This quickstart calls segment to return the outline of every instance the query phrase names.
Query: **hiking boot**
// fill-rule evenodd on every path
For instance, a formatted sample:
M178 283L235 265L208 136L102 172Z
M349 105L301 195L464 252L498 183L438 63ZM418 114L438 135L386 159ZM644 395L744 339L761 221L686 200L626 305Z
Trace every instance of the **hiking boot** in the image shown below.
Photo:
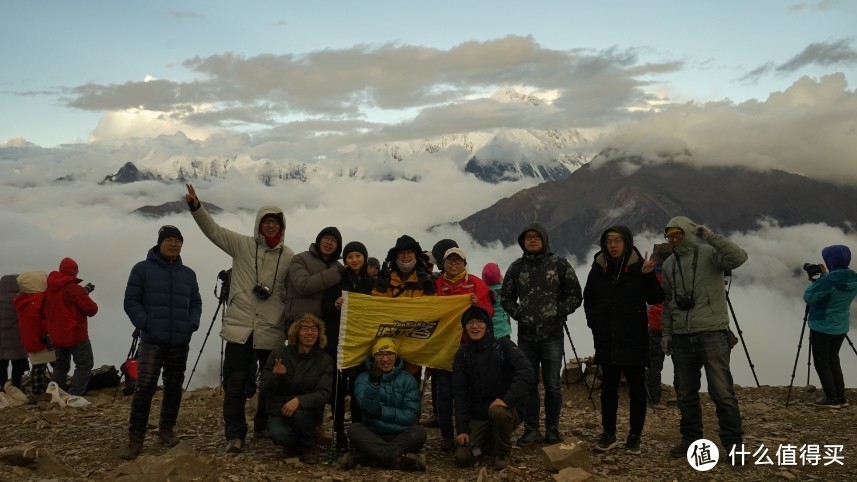
M180 443L180 439L175 433L173 427L161 427L159 430L159 439L162 444L169 447L174 447Z
M845 408L849 406L849 403L847 399L845 398L840 398L838 401L840 405L841 408Z
M537 429L527 428L522 436L516 441L516 445L520 447L528 447L535 443L540 443L544 442L543 436L539 433Z
M825 395L813 401L813 406L834 409L838 409L842 407L838 400L828 399Z
M121 458L127 460L133 460L139 455L142 449L145 433L129 432L129 442L125 449L120 455Z
M232 439L228 440L226 447L226 453L241 453L244 445L244 440L235 438L237 439Z
M616 434L607 433L605 432L601 434L598 442L596 444L595 449L602 452L606 452L614 448L619 444L615 435Z
M544 438L546 443L550 445L561 443L564 439L560 435L557 427L550 427L546 429Z
M309 465L313 465L319 463L319 451L318 446L314 445L303 447L303 463Z
M677 445L670 449L670 455L674 458L683 458L687 456L687 452L692 443L693 442L682 439Z
M629 454L637 455L641 453L641 449L640 447L641 443L640 436L635 434L629 434L626 440L625 447L625 451Z
M419 453L407 453L398 458L396 466L401 470L425 472L427 467L426 458L425 454Z
M511 463L510 457L507 453L507 455L497 456L494 459L493 469L496 471L505 470Z

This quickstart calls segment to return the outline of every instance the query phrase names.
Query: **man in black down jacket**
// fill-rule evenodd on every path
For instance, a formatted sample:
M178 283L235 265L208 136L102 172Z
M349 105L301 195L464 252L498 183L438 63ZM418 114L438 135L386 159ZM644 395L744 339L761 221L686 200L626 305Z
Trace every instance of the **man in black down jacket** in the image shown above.
M518 411L526 402L529 390L536 384L532 366L527 358L509 338L494 338L492 318L483 308L475 306L466 310L460 321L469 342L456 352L453 368L453 384L455 415L457 434L456 464L461 468L474 464L476 457L493 453L495 469L500 470L510 465L511 434L521 421Z
M646 409L646 391L645 380L648 357L648 326L647 305L663 302L664 294L654 272L655 260L646 260L634 246L631 230L623 226L615 226L604 231L600 238L601 251L596 254L584 290L584 307L588 325L593 333L596 363L601 367L603 382L601 390L602 422L603 432L595 447L598 451L607 451L618 445L616 434L619 383L623 372L628 383L630 403L630 425L625 447L626 453L640 454L640 438L645 421Z

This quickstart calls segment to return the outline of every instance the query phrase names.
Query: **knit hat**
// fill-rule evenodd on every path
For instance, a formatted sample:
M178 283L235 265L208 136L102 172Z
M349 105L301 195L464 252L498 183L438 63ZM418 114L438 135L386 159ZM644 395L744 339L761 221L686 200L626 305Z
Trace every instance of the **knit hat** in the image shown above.
M847 268L849 266L851 259L851 253L849 247L842 245L833 245L827 247L822 250L822 257L829 272L830 271Z
M183 242L183 237L179 229L174 226L170 225L164 225L159 229L158 234L157 246L160 247L164 240L171 237L176 238Z
M490 262L483 267L482 274L482 278L485 283L490 286L493 285L497 285L501 284L503 279L499 266L496 263Z
M387 337L382 337L375 341L372 347L372 356L380 352L389 352L398 353L398 348L396 343L394 339Z
M381 267L380 262L377 258L373 257L369 257L366 262L367 266L372 266L378 269Z
M353 241L346 244L342 251L342 259L346 258L349 253L354 252L358 252L362 254L364 258L368 258L368 252L364 244L357 241Z
M458 247L457 242L451 239L443 239L434 244L431 250L431 254L438 263L434 263L437 265L443 261L445 253L451 248ZM442 266L439 267L442 269Z
M67 257L61 260L59 267L59 271L63 274L69 276L76 277L79 272L78 264L72 259Z
M395 246L388 251L387 258L388 261L395 261L398 253L404 250L412 250L419 257L423 256L421 247L415 239L408 235L403 235L397 239Z
M466 262L466 257L464 252L461 248L455 247L448 249L445 253L443 257L444 261L450 256L454 254L454 255L458 255L460 258Z
M474 319L480 320L486 323L486 325L490 325L492 322L491 318L488 313L485 309L478 306L470 306L463 314L461 318L461 322L462 326L466 328L467 321Z

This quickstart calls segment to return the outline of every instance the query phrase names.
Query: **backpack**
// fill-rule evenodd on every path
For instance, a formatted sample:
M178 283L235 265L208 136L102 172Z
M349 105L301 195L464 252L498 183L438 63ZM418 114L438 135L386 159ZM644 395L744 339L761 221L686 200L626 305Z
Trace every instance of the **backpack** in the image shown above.
M100 367L92 370L90 379L87 388L88 390L92 390L118 386L120 379L119 372L115 366L111 365L103 365Z

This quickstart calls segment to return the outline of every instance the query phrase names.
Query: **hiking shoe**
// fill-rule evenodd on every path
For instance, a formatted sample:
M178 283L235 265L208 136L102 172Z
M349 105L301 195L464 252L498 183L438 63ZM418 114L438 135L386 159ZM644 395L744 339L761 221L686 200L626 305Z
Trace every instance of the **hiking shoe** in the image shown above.
M169 447L173 447L179 444L181 440L175 433L173 427L163 427L159 429L159 439L162 444Z
M129 440L128 444L124 450L120 455L120 458L127 460L133 460L140 454L143 445L145 433L129 432Z
M313 445L303 447L303 463L309 465L313 465L319 463L319 450L317 445Z
M641 449L640 447L641 443L640 436L635 434L629 434L626 440L625 447L625 451L629 454L637 455L641 453Z
M227 441L226 452L229 453L241 453L242 449L243 449L244 443L242 439L232 439Z
M510 457L508 454L503 456L497 455L494 459L493 469L496 471L505 470L511 463Z
M561 437L556 427L551 427L546 429L544 437L547 444L551 445L563 442L564 439Z
M540 443L544 442L543 436L539 433L537 429L533 429L527 428L522 436L516 441L516 445L520 447L528 447L535 443Z
M396 466L402 470L426 472L427 467L426 458L425 454L419 453L410 453L404 454L398 459Z
M687 456L687 451L693 442L682 439L677 445L670 449L670 455L674 458L683 458Z
M619 444L615 435L615 434L608 433L604 432L601 435L595 447L595 449L602 452L606 452L614 448Z
M849 403L847 399L845 398L840 398L838 401L841 408L845 408L849 406Z
M813 406L833 409L837 409L841 408L841 404L840 404L839 400L828 399L825 395L813 401Z

